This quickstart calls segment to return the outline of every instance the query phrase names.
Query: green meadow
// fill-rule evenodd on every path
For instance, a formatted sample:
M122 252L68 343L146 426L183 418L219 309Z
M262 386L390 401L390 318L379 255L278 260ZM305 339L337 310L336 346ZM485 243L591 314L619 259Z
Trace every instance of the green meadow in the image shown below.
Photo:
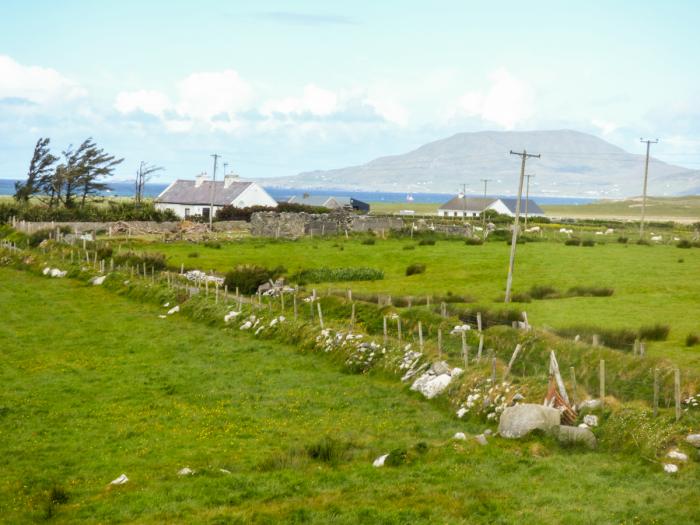
M637 329L659 323L671 327L667 340L648 342L646 351L651 355L668 358L685 365L700 367L700 346L685 347L685 339L689 333L700 332L700 248L681 249L673 245L618 244L615 237L607 242L590 246L567 246L562 242L531 242L518 246L514 284L514 292L527 292L534 286L551 286L563 293L575 285L613 288L613 295L608 297L573 297L537 300L513 305L527 313L531 324L541 327L565 328L585 326L589 327ZM435 245L420 245L417 240L376 238L374 245L362 244L362 238L307 238L294 241L250 239L221 243L219 249L186 242L162 243L134 243L133 248L164 253L170 266L178 269L182 266L223 273L240 264L254 264L272 268L282 264L290 275L303 269L326 267L370 267L384 271L383 280L308 285L322 292L327 288L398 296L465 295L472 297L475 305L490 309L501 308L505 287L509 249L505 242L489 242L481 246L469 246L460 240L437 240ZM407 276L406 267L418 262L426 266L425 273Z
M693 463L673 477L664 473L656 462L631 455L566 448L541 437L515 442L492 438L487 446L449 439L456 432L479 433L486 424L457 420L441 401L428 402L382 374L351 375L330 358L303 353L285 344L253 339L250 335L195 322L178 314L161 319L164 308L146 305L70 279L51 279L5 268L0 270L1 341L0 392L0 513L3 522L192 523L695 523L700 519L697 497L698 470ZM376 469L371 462L382 453L405 450L405 463ZM114 487L108 483L124 472L129 483ZM193 476L177 476L182 467L193 469Z

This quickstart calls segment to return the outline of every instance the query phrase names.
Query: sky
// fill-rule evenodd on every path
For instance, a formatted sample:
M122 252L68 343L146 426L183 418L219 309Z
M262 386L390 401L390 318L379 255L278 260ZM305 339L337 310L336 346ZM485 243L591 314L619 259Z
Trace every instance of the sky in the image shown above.
M213 171L212 153L219 153L227 171L255 179L361 164L379 156L402 153L458 132L488 130L572 129L592 133L636 154L645 151L639 137L660 138L653 155L674 164L700 170L700 36L700 2L625 0L575 2L553 1L301 1L128 1L113 2L5 0L0 8L0 178L24 178L36 139L48 136L56 153L90 136L109 152L125 159L114 178L131 179L141 161L164 167L158 179L168 181Z

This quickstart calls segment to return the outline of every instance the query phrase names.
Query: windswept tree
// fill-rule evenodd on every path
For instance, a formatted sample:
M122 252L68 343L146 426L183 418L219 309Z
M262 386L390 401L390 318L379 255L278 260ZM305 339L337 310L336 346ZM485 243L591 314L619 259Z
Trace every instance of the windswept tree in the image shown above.
M135 201L138 203L142 202L143 198L145 185L151 178L155 172L164 170L164 168L153 165L150 165L143 161L142 161L136 173L135 190Z
M35 146L33 156L30 164L26 182L15 182L15 193L14 198L20 202L27 203L31 197L45 191L53 174L52 167L59 158L50 153L49 146L50 138L39 138Z
M104 179L113 175L114 167L123 162L123 158L117 158L113 155L109 155L102 148L98 148L91 138L86 141L87 147L81 158L81 170L78 181L82 195L81 202L83 206L88 195L94 195L110 188Z

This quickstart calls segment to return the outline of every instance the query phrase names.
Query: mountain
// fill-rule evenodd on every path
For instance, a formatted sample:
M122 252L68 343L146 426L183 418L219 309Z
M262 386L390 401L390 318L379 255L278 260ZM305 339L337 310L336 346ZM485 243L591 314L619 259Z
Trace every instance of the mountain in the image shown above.
M381 157L362 165L324 171L310 171L293 176L266 180L266 186L294 188L360 190L365 191L455 193L466 183L468 193L478 194L483 191L482 178L491 179L487 190L493 194L512 194L516 192L521 161L520 157L510 154L510 150L541 154L541 159L528 159L526 172L537 175L532 179L531 192L536 195L595 197L615 198L642 194L644 155L632 154L593 135L571 130L552 130L548 131L490 131L459 133L448 138L431 142L405 154ZM651 158L649 172L649 193L657 195L676 195L696 191L700 183L700 172L670 164Z

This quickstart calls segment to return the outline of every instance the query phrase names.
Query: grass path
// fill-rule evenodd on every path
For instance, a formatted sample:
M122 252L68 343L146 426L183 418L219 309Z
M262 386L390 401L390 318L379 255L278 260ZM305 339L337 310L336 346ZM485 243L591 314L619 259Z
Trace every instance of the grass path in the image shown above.
M507 442L495 439L485 448L473 442L449 442L455 431L476 432L484 427L455 420L448 412L409 393L393 380L344 374L328 359L296 353L293 349L193 323L179 316L157 319L158 310L71 281L44 278L0 268L0 462L0 520L10 523L34 522L52 513L54 522L241 523L698 523L700 510L697 504L698 469L692 464L674 478L661 472L659 467L632 457L566 450L547 442ZM294 453L328 435L353 445L335 466ZM402 466L375 470L370 463L378 454L397 448L412 449L419 441L428 444L428 451ZM56 485L69 495L66 503L49 506L47 492ZM108 483L123 472L132 480L125 486L109 488ZM176 472L186 465L198 472L192 477L177 477Z

